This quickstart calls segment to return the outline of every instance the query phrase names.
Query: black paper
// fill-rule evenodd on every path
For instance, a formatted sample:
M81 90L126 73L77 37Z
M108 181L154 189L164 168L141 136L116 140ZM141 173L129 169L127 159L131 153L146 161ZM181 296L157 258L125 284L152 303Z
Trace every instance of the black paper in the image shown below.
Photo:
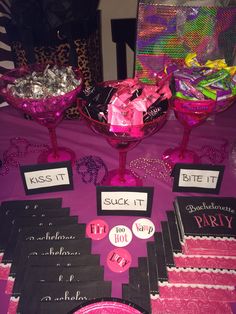
M143 271L138 268L134 267L130 267L129 270L129 284L134 287L139 289L141 291L148 294L149 296L149 288L148 279L149 281L148 273L147 271Z
M12 232L13 235L10 239L6 250L3 257L3 262L11 262L15 256L19 255L19 251L21 250L22 241L46 241L59 240L57 241L64 240L72 240L79 239L84 237L85 231L85 225L78 224L74 223L75 224L61 225L45 226L45 223L42 227L38 226L37 220L35 221L36 225L35 227L32 227L33 224L31 222L31 227L23 227L22 225L27 223L23 218L23 220L19 219L19 224L21 224L21 228L20 232L18 232L18 236ZM18 227L16 224L16 229ZM40 221L43 222L45 221Z
M131 302L138 305L138 306L142 308L141 313L146 313L144 314L151 313L150 308L150 298L149 294L146 293L146 295L144 292L137 288L127 284L123 284L122 287L122 298Z
M162 234L164 250L166 265L170 267L175 266L174 260L173 253L172 245L170 236L168 222L166 221L162 221L161 224L162 230Z
M60 314L66 314L76 308L84 302L85 301L81 301L77 300L79 301L68 301L58 302L54 301L48 302L40 302L38 312L37 310L37 314L53 314L51 313Z
M147 262L147 257L138 257L138 266L139 270L148 272L148 264L147 266L148 260Z
M19 293L24 276L30 267L38 266L39 267L52 267L56 268L59 267L63 267L88 266L99 266L100 264L100 255L94 255L96 254L91 255L83 254L84 255L76 256L57 256L55 259L55 256L45 256L33 255L29 256L26 262L21 269L21 271L16 274L14 283L13 292L14 293Z
M177 216L178 223L180 228L181 236L187 235L194 236L207 236L228 237L232 237L236 238L236 198L230 197L183 197L178 196L175 201L175 205Z
M165 255L163 244L162 233L160 232L155 232L154 235L155 248L156 258L157 271L158 281L166 281L168 280L168 276L166 264Z
M40 308L40 302L50 303L52 301L58 301L59 303L67 301L78 301L83 302L94 298L105 297L111 297L111 282L99 281L93 281L95 282L67 283L34 283L34 285L30 295L22 293L18 307L17 313L22 314L35 314L41 313L37 310Z
M158 277L157 273L156 258L155 250L155 246L154 242L147 242L147 247L148 265L149 281L150 293L151 295L156 296L158 293L158 282L157 277Z
M70 266L91 265L99 265L100 263L100 255L96 254L82 254L84 255L70 256L57 256L56 260L55 258L56 257L52 256L32 255L28 257L27 264L29 266L63 266Z
M19 233L23 227L28 226L38 226L42 223L43 223L44 218L50 218L69 217L70 209L68 208L57 208L59 209L47 210L37 210L37 213L31 215L26 217L20 216L19 216L12 220L12 226L11 228L9 237L7 241L6 247L4 251L3 262L8 262L12 260L14 251Z
M89 266L85 266L60 267L46 266L48 267L34 266L28 268L23 279L21 284L18 286L17 291L14 287L14 295L21 294L23 290L23 294L29 294L31 293L34 282L79 282L102 281L104 278L104 267L97 265Z
M15 277L15 275L23 269L25 263L30 255L39 255L48 256L52 255L56 258L60 256L75 256L83 254L89 254L91 251L91 239L85 238L83 239L72 240L56 241L50 241L32 242L26 241L22 242L21 250L18 256L14 256L13 262L11 267L10 274L11 276Z
M176 220L174 211L167 211L168 223L169 230L170 234L170 236L172 247L174 253L182 253L182 249L179 237Z
M25 200L25 202L15 201L17 202L10 203L6 202L7 205L3 206L0 219L1 223L0 234L0 250L3 251L6 247L8 238L9 238L11 230L12 224L13 223L15 218L20 216L24 217L36 215L38 211L42 216L43 212L41 211L45 210L45 212L50 212L48 211L54 210L62 207L55 207L55 204L52 202L52 207L47 207L51 204L50 203L49 201L45 202L41 203L32 202L28 204ZM19 207L17 207L18 202L20 203ZM55 203L60 203L62 202L57 201ZM45 207L42 205L45 203ZM13 206L17 206L15 207L13 209Z

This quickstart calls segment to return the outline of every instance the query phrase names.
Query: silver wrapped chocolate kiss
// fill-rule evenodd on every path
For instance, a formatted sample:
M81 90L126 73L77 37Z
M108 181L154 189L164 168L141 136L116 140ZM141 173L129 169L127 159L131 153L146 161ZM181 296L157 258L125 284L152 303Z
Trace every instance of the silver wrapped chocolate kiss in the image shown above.
M55 65L51 68L49 64L43 71L39 72L33 72L15 80L14 83L9 86L11 91L14 96L21 98L28 98L35 99L48 98L54 96L58 96L63 95L73 90L78 87L81 83L81 78L78 80L71 66L65 67L66 66L59 67Z

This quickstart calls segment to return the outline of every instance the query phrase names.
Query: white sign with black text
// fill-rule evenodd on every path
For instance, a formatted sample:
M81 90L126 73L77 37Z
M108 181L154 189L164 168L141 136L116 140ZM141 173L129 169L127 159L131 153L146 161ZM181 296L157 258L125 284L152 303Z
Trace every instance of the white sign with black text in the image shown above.
M73 189L72 172L71 166L70 162L58 162L60 163L38 164L37 165L21 166L20 168L24 186L25 188L26 194L32 194L46 192L55 191L68 190Z
M150 216L151 206L152 208L153 191L153 187L113 187L97 186L97 201L98 215L131 215Z
M223 177L224 169L224 165L218 165L196 164L176 164L172 172L172 176L174 176L174 180L173 189L174 192L201 192L218 194L220 189L221 184Z

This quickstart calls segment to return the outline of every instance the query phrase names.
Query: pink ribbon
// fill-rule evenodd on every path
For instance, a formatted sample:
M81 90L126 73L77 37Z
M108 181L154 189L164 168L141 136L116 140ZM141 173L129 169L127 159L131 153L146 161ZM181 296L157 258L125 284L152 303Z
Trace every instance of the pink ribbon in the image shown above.
M165 99L170 99L172 97L172 93L169 87L169 83L165 83L158 91L162 96L163 101Z

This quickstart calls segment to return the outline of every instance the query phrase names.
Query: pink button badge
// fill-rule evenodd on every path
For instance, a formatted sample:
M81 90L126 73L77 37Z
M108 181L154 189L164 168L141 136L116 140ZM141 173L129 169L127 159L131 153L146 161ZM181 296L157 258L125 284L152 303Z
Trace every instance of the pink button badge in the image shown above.
M100 240L106 237L109 231L109 227L107 223L103 220L97 219L92 221L91 221L87 224L86 229L86 233L88 237L94 240Z
M131 265L132 259L130 254L126 249L120 248L116 248L112 250L111 250L108 255L107 258L107 264L111 271L112 270L114 272L120 273L124 272L129 269L130 265Z

